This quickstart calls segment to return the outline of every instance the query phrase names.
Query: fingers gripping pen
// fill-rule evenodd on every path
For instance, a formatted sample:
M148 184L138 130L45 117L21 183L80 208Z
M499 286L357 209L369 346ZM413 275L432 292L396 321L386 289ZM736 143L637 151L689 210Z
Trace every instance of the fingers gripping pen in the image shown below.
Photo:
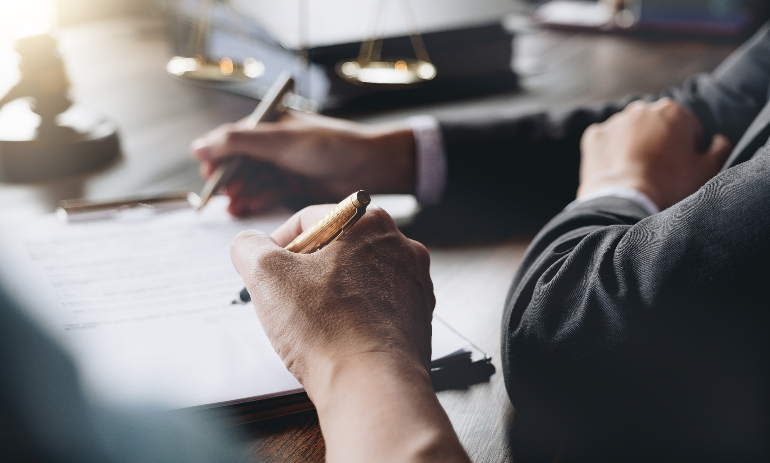
M366 191L360 190L346 198L331 210L313 225L302 233L288 245L284 249L300 254L308 254L319 250L338 239L343 233L351 228L364 214L371 200ZM242 304L250 301L251 297L246 287L233 299L232 304Z

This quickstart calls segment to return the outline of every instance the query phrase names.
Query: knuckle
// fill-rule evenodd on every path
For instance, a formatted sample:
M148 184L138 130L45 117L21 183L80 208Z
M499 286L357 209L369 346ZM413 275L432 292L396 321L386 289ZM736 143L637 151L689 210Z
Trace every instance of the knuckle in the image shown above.
M246 230L241 232L235 237L231 246L231 254L238 256L238 260L242 262L245 266L244 270L253 275L264 275L271 272L276 269L281 269L286 267L284 263L290 253L276 246L266 246L266 234L255 230Z
M665 117L671 120L675 120L682 119L687 116L687 110L684 108L671 98L666 97L657 101L654 108L655 111L661 113Z
M595 123L588 126L584 133L584 137L595 137L601 131L603 127L603 123Z
M263 287L264 283L271 287L276 282L276 278L282 279L288 274L285 253L280 249L273 248L256 255L248 276L251 286L258 288Z
M595 142L599 137L604 128L603 124L594 123L589 126L584 132L581 138L581 145L589 144Z
M631 112L640 111L648 107L648 103L642 100L635 100L626 107L626 111L627 110Z
M280 264L286 260L286 251L280 248L274 247L259 253L256 261L258 269L263 271L276 269L283 266Z
M374 205L373 207L370 207L366 214L369 215L369 221L373 223L377 228L384 229L390 229L396 226L391 216L383 209Z
M684 108L672 100L667 98L662 100L660 106L659 106L661 110L670 114L676 116L684 114Z
M231 247L235 248L240 247L262 234L255 230L245 230L238 233L232 242Z
M426 246L416 241L411 240L412 246L415 254L419 263L423 265L429 266L430 262L430 254Z
M434 293L432 284L431 282L428 298L428 305L431 312L435 309L436 304L436 300L435 293Z
M238 143L242 136L242 132L233 128L226 128L223 133L223 144L226 148L234 145Z
M671 110L672 112L672 117L680 121L686 122L690 120L691 114L689 110L683 107L676 103L674 103Z

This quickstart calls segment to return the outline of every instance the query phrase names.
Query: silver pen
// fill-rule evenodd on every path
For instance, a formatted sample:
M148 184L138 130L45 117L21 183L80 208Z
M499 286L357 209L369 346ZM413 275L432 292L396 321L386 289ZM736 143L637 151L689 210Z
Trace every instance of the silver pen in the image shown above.
M284 95L294 87L294 81L289 71L283 71L276 80L262 99L256 108L248 118L245 129L253 129L259 122L275 121L285 108L282 102ZM229 183L237 172L242 162L242 157L236 157L220 163L204 185L200 195L200 203L197 208L198 211L202 210L216 192L221 188Z

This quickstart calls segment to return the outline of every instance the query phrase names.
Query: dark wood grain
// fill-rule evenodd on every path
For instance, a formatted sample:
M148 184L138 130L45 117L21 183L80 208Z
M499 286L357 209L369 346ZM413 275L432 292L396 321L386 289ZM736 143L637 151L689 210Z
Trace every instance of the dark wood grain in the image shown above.
M123 158L99 172L34 184L0 184L0 212L4 217L29 215L52 211L58 200L79 197L100 199L181 189L199 190L203 182L197 176L197 165L188 155L188 144L200 133L248 114L256 104L252 100L176 81L165 74L164 65L170 54L158 19L124 19L67 27L61 33L61 49L69 70L76 100L108 113L119 124ZM520 91L374 112L337 112L342 116L362 121L384 121L417 114L432 114L448 119L520 113L543 107L561 107L593 100L619 98L630 93L654 93L697 72L713 69L735 46L683 40L652 41L635 38L583 33L531 31L518 38L516 66L523 73ZM488 383L478 384L463 390L441 391L438 395L473 462L511 462L517 449L513 448L514 411L507 397L500 372L500 322L507 288L529 240L523 238L501 243L431 249L433 276L437 301L436 313L493 358L498 371ZM261 462L323 461L324 443L314 411L239 427L250 456ZM0 66L9 67L9 54L0 52ZM0 93L4 92L13 82L0 80Z
M256 461L268 463L299 462L320 462L324 460L325 447L315 411L310 411L256 423L240 426L238 431L242 432L242 438L246 445L248 454Z

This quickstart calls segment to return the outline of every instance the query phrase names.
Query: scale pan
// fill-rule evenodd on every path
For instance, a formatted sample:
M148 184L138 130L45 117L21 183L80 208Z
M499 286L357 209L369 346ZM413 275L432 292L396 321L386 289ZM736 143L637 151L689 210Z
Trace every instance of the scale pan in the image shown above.
M402 59L390 61L372 61L368 62L350 61L337 63L336 70L339 76L347 81L358 85L379 86L405 86L419 84L433 79L436 75L436 68L431 62L420 60L407 60Z
M204 81L225 82L241 82L260 77L265 73L265 67L263 63L253 58L247 58L242 65L234 63L230 58L223 58L219 61L211 61L205 60L199 57L188 57L176 56L170 59L166 68L168 73L174 76L188 79Z

